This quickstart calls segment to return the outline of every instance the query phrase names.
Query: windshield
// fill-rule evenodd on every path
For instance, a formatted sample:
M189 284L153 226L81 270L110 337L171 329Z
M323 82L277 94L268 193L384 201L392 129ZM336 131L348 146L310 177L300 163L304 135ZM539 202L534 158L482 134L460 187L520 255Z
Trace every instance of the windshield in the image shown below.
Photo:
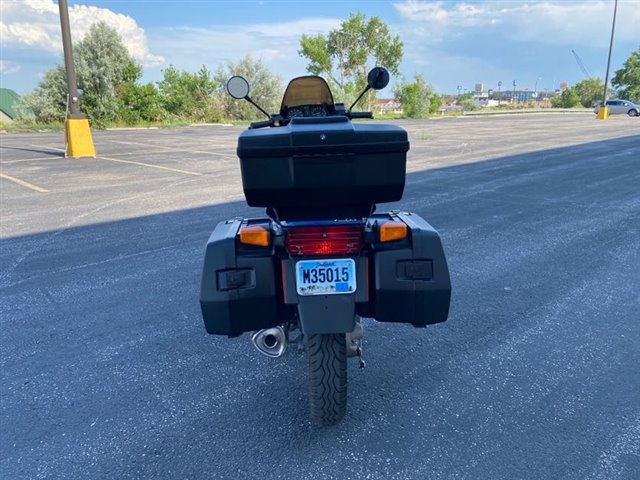
M288 85L282 100L281 111L285 110L288 108L304 105L318 105L320 104L333 105L333 98L329 87L323 78L315 76L306 76L293 79Z

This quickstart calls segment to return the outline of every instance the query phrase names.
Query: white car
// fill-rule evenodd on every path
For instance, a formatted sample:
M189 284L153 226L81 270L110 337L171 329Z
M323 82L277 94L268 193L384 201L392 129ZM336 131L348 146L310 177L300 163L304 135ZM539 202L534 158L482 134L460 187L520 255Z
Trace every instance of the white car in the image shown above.
M610 115L615 114L626 114L630 116L640 116L640 107L632 102L625 100L621 100L617 99L615 100L606 100L606 106L608 107ZM598 101L593 112L597 114L599 110L602 105L602 101Z

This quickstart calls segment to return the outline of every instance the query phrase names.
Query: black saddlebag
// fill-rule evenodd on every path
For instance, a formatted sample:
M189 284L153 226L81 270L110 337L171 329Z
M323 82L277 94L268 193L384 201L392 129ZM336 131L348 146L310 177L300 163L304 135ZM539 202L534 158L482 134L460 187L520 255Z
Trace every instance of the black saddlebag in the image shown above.
M373 302L368 306L373 307L368 313L378 321L408 323L416 327L447 321L451 294L451 283L445 255L440 238L436 230L418 215L407 213L391 213L373 217L373 218L387 216L387 220L401 221L409 226L410 244L406 248L381 250L374 252L373 285Z
M337 207L342 212L362 212L365 217L370 213L370 206L377 203L397 201L401 199L405 183L406 159L409 144L406 131L398 126L374 124L353 124L344 116L314 118L293 118L288 125L281 127L247 130L239 136L237 152L240 160L244 193L248 204L257 207L275 207L278 211L280 218L295 218L303 211L325 211L330 216Z
M206 331L210 334L237 336L244 332L268 328L279 324L277 293L278 284L271 250L267 249L264 256L236 256L236 235L242 223L242 218L221 222L217 225L207 243L201 282L200 303Z

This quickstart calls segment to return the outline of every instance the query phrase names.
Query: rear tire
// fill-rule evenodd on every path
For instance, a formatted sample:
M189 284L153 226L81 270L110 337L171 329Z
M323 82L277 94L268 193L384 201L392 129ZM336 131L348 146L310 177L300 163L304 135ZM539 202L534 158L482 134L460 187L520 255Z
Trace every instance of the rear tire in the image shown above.
M309 402L311 419L316 423L325 426L335 425L340 422L346 413L347 395L347 382L346 339L345 334L319 334L308 336L309 376Z

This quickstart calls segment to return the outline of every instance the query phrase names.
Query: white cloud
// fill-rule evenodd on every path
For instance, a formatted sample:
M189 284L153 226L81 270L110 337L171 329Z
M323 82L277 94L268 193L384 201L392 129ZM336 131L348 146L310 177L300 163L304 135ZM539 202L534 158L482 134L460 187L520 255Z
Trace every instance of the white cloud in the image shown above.
M584 78L571 53L573 49L579 52L593 75L604 78L610 37L613 8L613 1L564 1L560 0L540 1L485 1L469 3L448 1L434 2L408 0L393 4L402 19L395 27L401 33L405 48L402 72L409 76L413 68L443 91L453 92L457 84L469 89L475 83L484 83L494 88L500 78L504 83L503 88L511 85L512 79L517 79L521 87L533 89L540 82L543 88L557 88L560 81L565 80L572 84ZM637 49L640 39L640 0L620 0L618 7L612 63L612 68L619 68L632 50Z
M197 27L160 28L148 32L150 40L154 46L166 56L168 62L181 69L192 70L196 69L204 63L210 66L224 65L228 62L236 62L248 54L263 60L269 68L287 78L304 73L306 63L298 55L300 36L304 34L327 34L331 29L338 28L342 20L330 18L305 18L294 21L269 24L253 24L241 26L235 25L211 25L205 28Z
M0 73L4 75L9 75L17 73L20 70L21 66L13 62L9 61L1 60L0 58Z
M3 0L0 4L0 33L4 50L11 46L28 47L44 50L53 53L60 53L62 49L59 14L58 6L51 0ZM121 36L125 45L132 56L145 66L152 66L164 63L164 58L153 54L149 51L147 40L144 30L138 26L135 20L130 17L103 8L81 5L74 5L68 8L73 42L83 39L92 24L103 21L115 29Z
M275 46L296 50L299 45L299 39L302 34L326 34L329 30L339 27L341 20L337 19L314 19L306 18L295 21L270 24L257 24L242 26L212 25L205 28L195 27L162 28L154 33L154 42L160 42L165 48L173 45L176 50L199 50L215 52L223 52L228 56L234 56L235 52L242 51L244 55L260 49L264 49L273 51Z
M402 16L410 20L424 22L431 24L442 25L448 26L453 25L468 27L481 25L492 22L490 18L486 18L486 8L480 4L473 5L462 3L454 5L449 8L444 7L444 2L425 2L413 0L409 0L405 2L394 4L395 7Z
M414 25L412 32L428 41L437 42L449 37L464 35L467 31L481 29L503 35L513 41L530 41L552 45L557 44L577 46L598 46L608 42L613 11L613 1L548 1L523 3L490 1L472 4L445 2L428 2L416 0L409 0L393 4L397 11L405 20ZM625 0L619 2L615 37L618 42L637 42L640 38L639 32L640 18L640 0Z
M283 52L276 49L271 49L267 48L265 49L258 50L252 54L257 57L262 59L263 61L268 62L279 60L283 60L288 57Z

